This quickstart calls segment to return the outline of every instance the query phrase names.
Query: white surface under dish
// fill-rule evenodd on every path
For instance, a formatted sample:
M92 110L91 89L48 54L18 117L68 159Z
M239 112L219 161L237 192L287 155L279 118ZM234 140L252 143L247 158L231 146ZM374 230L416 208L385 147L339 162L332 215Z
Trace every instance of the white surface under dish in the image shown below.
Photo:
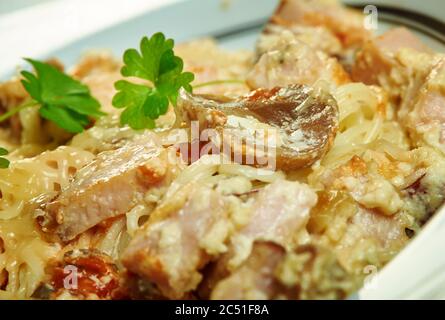
M110 49L115 55L120 56L125 48L134 47L142 36L160 31L179 42L202 36L214 36L225 48L252 48L258 33L273 11L278 1L274 0L230 0L145 1L152 4L143 6L139 0L138 11L127 9L113 19L111 10L120 10L112 4L118 2L123 6L121 1L107 1L110 10L103 13L109 17L93 23L87 20L88 15L82 16L82 10L74 10L66 13L74 22L84 24L81 29L76 31L71 24L65 24L55 33L45 34L45 30L53 30L57 22L50 18L54 11L51 6L74 1L61 0L54 2L49 2L37 7L42 25L37 30L40 34L33 34L33 30L20 27L17 22L25 16L32 17L32 8L16 11L6 20L0 20L0 39L2 39L2 60L0 66L0 79L5 79L14 73L21 55L31 56L37 58L57 57L68 66L73 64L83 52L89 49ZM372 279L355 297L361 299L380 299L445 298L445 209L441 209L428 223L423 230L401 253ZM436 50L445 52L445 23L439 19L445 16L445 3L439 0L411 1L401 1L382 0L376 1L379 15L378 34L395 25L402 24L409 27L429 45ZM85 5L92 10L99 3L104 4L103 0L87 1L83 1L75 1L77 6ZM28 41L14 41L10 39L20 39L20 34L29 30ZM349 4L363 8L367 3L363 1L345 1ZM174 3L167 6L160 6L166 3ZM69 32L64 33L64 25ZM21 30L14 30L14 25ZM51 41L45 42L46 37ZM3 45L9 42L9 46Z

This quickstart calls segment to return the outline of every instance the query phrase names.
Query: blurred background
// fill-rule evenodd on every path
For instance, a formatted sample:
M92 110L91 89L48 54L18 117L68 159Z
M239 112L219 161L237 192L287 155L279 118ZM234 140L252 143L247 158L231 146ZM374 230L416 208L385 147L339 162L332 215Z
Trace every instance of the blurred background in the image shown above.
M2 58L0 62L0 79L11 73L13 67L19 66L21 57L45 58L49 53L56 53L66 63L72 63L78 55L89 47L109 48L116 54L120 54L123 48L133 45L142 35L161 30L171 37L179 41L198 36L226 34L223 45L230 47L251 46L260 27L266 20L279 0L102 0L0 0L0 53ZM345 0L345 2L364 6L368 4L387 5L421 11L431 16L441 20L445 13L442 0L411 1L407 0ZM244 30L235 37L230 37L230 32L240 28ZM159 14L151 15L152 11L159 11ZM62 53L56 50L66 48ZM100 33L96 38L91 35ZM77 52L70 54L69 49ZM176 2L174 7L167 8ZM195 19L198 11L199 19ZM111 28L119 25L123 27ZM77 43L71 47L65 47ZM222 13L213 14L217 11Z

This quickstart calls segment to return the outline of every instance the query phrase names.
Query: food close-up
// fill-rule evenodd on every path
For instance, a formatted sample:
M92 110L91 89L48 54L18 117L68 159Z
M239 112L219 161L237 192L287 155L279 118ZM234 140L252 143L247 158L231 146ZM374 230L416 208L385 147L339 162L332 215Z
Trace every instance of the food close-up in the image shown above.
M0 79L0 299L64 299L85 300L172 299L197 300L349 299L365 286L372 269L379 273L410 244L440 212L445 198L445 55L439 46L432 45L408 26L394 24L384 30L376 30L362 7L329 0L278 0L251 45L245 48L228 48L219 44L218 37L204 31L189 39L177 39L161 27L138 34L138 40L117 55L94 43L75 53L76 63L68 63L53 53L23 57L13 71ZM230 11L231 2L217 3Z

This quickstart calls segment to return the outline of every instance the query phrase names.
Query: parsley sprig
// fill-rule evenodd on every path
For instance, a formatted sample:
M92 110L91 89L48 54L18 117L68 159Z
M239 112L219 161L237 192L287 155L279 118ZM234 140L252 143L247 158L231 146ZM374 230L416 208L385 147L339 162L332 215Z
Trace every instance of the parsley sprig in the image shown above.
M24 59L32 65L36 74L26 71L20 72L24 78L21 82L32 99L19 106L12 109L0 116L0 123L13 115L26 108L39 105L39 114L44 118L54 123L63 129L71 133L80 133L90 122L90 118L97 118L105 114L100 111L100 104L90 93L89 88L83 84L60 71L52 65L35 60L29 59Z
M125 51L123 58L124 65L121 70L121 74L125 77L134 77L144 80L136 83L125 80L120 80L115 83L115 87L118 91L113 98L112 103L114 107L124 109L121 115L121 125L127 124L134 129L154 128L155 120L167 112L169 103L175 106L181 87L192 93L192 87L191 82L195 79L192 72L183 72L184 64L182 59L173 53L174 41L165 37L162 33L156 33L150 38L145 37L141 39L139 51L135 49L129 49ZM79 133L89 124L91 117L95 119L105 114L100 109L100 103L91 95L88 87L60 71L52 65L31 59L26 59L34 68L36 74L26 71L22 71L22 84L32 98L22 104L0 115L0 122L4 121L24 109L35 106L39 106L39 114L44 118L53 122L70 133ZM212 85L225 84L239 84L245 81L229 79L212 81L195 85L196 88Z
M1 157L0 158L0 168L7 168L9 167L10 161L8 159ZM3 156L8 154L8 151L5 149L0 147L0 156Z
M140 43L140 52L135 49L130 49L126 50L123 57L124 65L121 70L121 74L125 77L135 77L149 81L151 85L138 84L124 80L120 80L115 83L115 87L118 91L114 97L112 103L115 108L125 108L121 115L121 124L128 124L131 128L136 129L153 128L158 117L166 113L168 109L169 102L175 105L180 89L183 88L189 92L193 91L190 83L194 80L194 75L189 72L183 72L184 65L182 59L175 55L173 50L174 42L172 39L166 39L162 33L156 33L151 38L143 37Z

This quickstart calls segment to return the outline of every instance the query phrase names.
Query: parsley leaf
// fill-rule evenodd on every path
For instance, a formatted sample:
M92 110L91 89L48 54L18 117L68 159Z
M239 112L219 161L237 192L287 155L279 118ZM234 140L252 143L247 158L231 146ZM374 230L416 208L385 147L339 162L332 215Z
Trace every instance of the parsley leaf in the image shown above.
M153 128L155 125L155 120L161 115L167 113L169 102L176 105L178 95L181 88L191 92L193 87L189 84L194 80L194 75L189 72L183 72L184 65L182 59L176 56L173 51L174 43L173 39L166 39L162 33L156 33L151 38L143 37L140 43L140 53L135 49L130 49L126 50L123 57L124 65L121 70L121 74L125 77L135 77L147 80L151 83L153 87L146 85L132 83L125 80L120 80L115 83L115 87L118 91L113 98L113 106L117 108L125 108L121 115L121 124L127 124L134 129Z
M90 93L89 88L78 81L60 71L52 65L31 59L25 59L34 67L36 74L26 71L20 72L24 78L22 81L23 86L33 99L35 103L40 105L39 113L44 118L55 123L60 127L71 133L80 133L90 122L90 117L97 118L105 114L100 111L100 104Z
M0 158L0 168L8 168L10 161L8 159L1 157ZM5 149L0 147L0 156L3 156L8 154L8 151Z

